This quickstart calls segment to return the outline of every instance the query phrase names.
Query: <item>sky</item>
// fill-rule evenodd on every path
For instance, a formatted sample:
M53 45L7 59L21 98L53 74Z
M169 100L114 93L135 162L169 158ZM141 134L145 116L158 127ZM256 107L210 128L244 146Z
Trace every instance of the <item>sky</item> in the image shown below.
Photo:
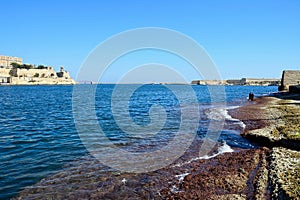
M23 58L24 63L39 64L54 66L58 70L60 66L64 66L75 79L88 56L98 45L115 35L128 30L146 27L159 27L174 30L191 38L203 47L215 64L222 79L238 79L243 77L256 78L280 78L283 69L300 69L300 1L296 0L212 0L208 1L194 0L181 1L177 0L111 0L107 1L85 0L45 0L41 1L31 0L0 0L1 12L0 55L9 55ZM204 78L193 72L193 68L182 61L174 62L178 59L159 51L146 51L130 57L121 59L115 63L100 80L107 82L117 82L123 74L140 65L151 63L169 64L179 72L183 74L187 81ZM155 76L155 73L149 73L149 76ZM87 81L93 77L86 77ZM134 61L138 58L139 62Z

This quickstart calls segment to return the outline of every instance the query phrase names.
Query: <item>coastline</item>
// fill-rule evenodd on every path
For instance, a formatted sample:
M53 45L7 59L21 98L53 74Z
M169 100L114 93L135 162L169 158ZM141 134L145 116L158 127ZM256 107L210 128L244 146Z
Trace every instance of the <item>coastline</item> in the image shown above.
M113 171L102 173L103 167L98 161L92 158L83 158L58 173L45 178L36 184L27 188L19 193L14 199L28 199L32 198L51 199L75 199L77 198L88 199L190 199L274 199L295 198L299 197L299 167L300 159L299 152L281 147L267 145L260 141L261 147L250 149L233 148L234 152L226 151L216 156L209 156L209 159L192 159L190 163L189 159L197 157L198 149L202 142L196 141L191 146L192 151L176 162L182 163L182 161L189 160L181 165L174 164L153 172L139 174L121 173ZM278 123L289 111L283 112L287 109L295 110L295 100L283 100L277 97L262 97L242 107L228 110L229 114L234 118L241 120L246 126L242 135L247 138L247 133L265 133L276 125L286 125L282 122ZM221 146L216 146L211 155L216 154ZM248 138L254 142L258 142L262 137L252 138ZM288 119L294 118L294 115Z
M240 108L230 113L233 117L240 119L246 124L246 128L241 135L248 139L261 145L270 148L269 154L266 161L267 165L266 171L267 175L267 185L271 199L295 199L300 197L300 188L299 184L300 176L300 108L300 94L284 93L277 93L272 97L263 97L256 99L254 103Z
M255 149L234 149L234 152L227 152L211 158L195 160L179 165L174 164L153 172L137 174L129 173L122 173L114 171L109 171L102 174L103 170L103 165L93 158L81 158L80 164L76 162L60 172L44 179L20 192L18 196L12 199L29 199L33 198L40 199L136 199L213 199L217 200L222 199L260 199L265 196L266 188L266 162L267 148L259 148ZM194 147L199 147L199 143L194 143Z
M271 147L284 147L300 151L300 132L299 134L300 129L299 125L300 119L300 106L299 95L276 94L276 96L272 97L270 96L257 98L252 104L242 107L237 110L233 110L229 111L232 116L242 121L247 126L241 135L247 138L264 146Z

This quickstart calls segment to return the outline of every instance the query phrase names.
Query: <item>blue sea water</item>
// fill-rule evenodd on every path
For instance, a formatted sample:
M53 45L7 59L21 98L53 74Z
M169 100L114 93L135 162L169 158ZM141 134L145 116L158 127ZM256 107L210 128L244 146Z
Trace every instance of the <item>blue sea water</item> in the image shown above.
M83 95L73 97L73 86L6 86L0 87L0 199L8 199L17 195L23 188L34 184L43 178L55 173L63 168L63 166L89 153L77 133L74 120L72 104L75 98L85 98L85 94L96 86L95 103L96 114L99 124L111 141L127 150L136 151L151 151L162 146L173 137L172 133L176 132L179 128L181 112L179 99L174 96L173 90L184 95L183 105L197 105L203 114L200 118L197 134L199 138L203 137L206 133L209 121L220 113L224 113L224 109L218 109L218 103L225 103L228 109L246 104L248 93L252 92L257 96L267 95L277 91L277 87L270 86L266 87L260 86L225 86L226 98L217 100L216 104L211 104L211 96L207 87L196 85L192 86L197 98L196 102L190 97L185 85L172 85L168 87L161 85L144 85L140 87L131 95L127 110L133 122L140 126L145 126L151 122L149 115L152 106L159 103L166 111L166 122L163 129L157 134L149 139L133 138L126 134L115 121L111 108L111 95L116 85L103 84L105 85L76 85ZM220 139L226 141L230 146L244 148L254 148L253 144L242 138L237 133L241 130L240 123L234 120L224 127ZM123 85L122 91L126 92L134 85ZM117 113L122 116L127 113ZM122 93L118 98L122 99ZM217 91L214 95L218 95Z

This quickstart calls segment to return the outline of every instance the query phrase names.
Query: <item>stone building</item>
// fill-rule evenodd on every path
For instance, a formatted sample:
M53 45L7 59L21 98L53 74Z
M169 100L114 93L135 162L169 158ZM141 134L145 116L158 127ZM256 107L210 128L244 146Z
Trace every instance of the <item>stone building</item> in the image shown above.
M292 91L296 90L300 91L300 70L284 70L282 74L281 85L279 87L279 91L288 91L292 90Z
M9 56L0 55L0 68L11 68L11 63L16 63L22 65L22 58L15 57Z
M71 78L69 73L67 73L62 66L60 72L55 72L54 68L52 67L48 67L44 69L26 69L12 68L9 73L10 73L11 77L10 82L12 84L25 84L23 85L32 84L38 85L41 84L75 84L75 81Z
M1 68L0 66L0 84L4 84L11 83L11 77L10 73L11 69L9 68Z
M26 69L24 68L16 68L10 65L13 63L16 63L22 66L22 58L20 58L9 56L0 56L0 85L42 85L65 84L75 84L75 81L71 77L69 73L62 67L59 72L56 72L53 67L48 67L39 69L39 68Z
M0 84L7 84L11 83L11 77L6 77L0 76Z

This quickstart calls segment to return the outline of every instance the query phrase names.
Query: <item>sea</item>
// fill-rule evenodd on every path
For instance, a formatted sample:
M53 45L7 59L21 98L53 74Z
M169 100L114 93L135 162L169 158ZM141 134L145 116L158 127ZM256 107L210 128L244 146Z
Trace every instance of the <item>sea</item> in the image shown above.
M111 144L125 152L140 153L154 152L166 146L179 134L193 134L194 139L200 141L205 139L213 121L222 123L220 134L217 139L222 145L218 152L213 155L189 158L193 160L205 158L232 151L236 148L245 149L257 148L257 145L240 136L245 126L240 120L232 118L227 111L250 103L247 98L250 92L254 93L255 97L269 95L277 91L277 86L229 86L171 85L150 84L142 85L118 85L110 84L84 85L72 86L0 86L0 199L9 199L15 197L23 190L34 186L58 174L68 170L69 166L81 168L88 163L88 157L100 158L98 162L109 159L112 154L104 152L96 155L91 150L91 145L87 147L86 140L83 134L96 135L95 127L89 124L92 120L101 130L106 137L94 137L95 148L105 148ZM195 122L189 125L197 128L194 132L191 127L190 133L183 133L179 131L186 115ZM112 170L107 161L103 166L101 174ZM148 132L147 127L154 123L158 123L154 132ZM177 165L183 165L187 160L177 161ZM130 133L132 127L141 127L135 128L134 135ZM94 117L88 118L90 112L95 113ZM85 108L85 104L91 106L92 110ZM123 169L122 166L113 165L118 169ZM157 121L151 117L157 117Z

